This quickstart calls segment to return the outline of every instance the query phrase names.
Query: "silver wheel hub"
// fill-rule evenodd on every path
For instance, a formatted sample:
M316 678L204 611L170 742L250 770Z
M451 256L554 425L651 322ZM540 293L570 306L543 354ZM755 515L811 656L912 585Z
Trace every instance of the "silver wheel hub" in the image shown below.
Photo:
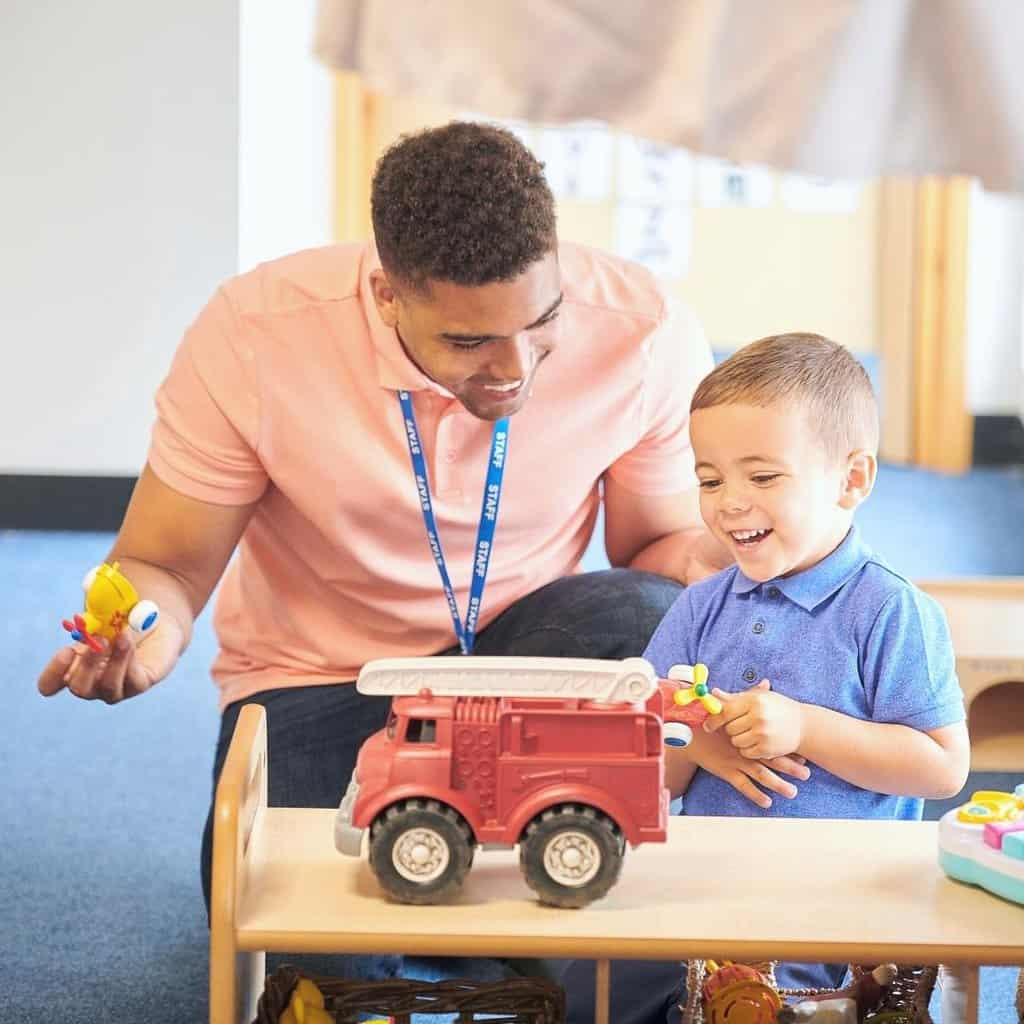
M601 855L599 847L592 837L580 831L567 830L558 833L549 840L544 849L543 860L546 873L556 883L570 887L580 887L591 881L597 874L601 865Z
M400 876L409 881L420 884L428 883L440 877L448 866L450 857L448 844L439 832L429 828L412 828L401 834L394 843L392 850L392 862L395 869Z

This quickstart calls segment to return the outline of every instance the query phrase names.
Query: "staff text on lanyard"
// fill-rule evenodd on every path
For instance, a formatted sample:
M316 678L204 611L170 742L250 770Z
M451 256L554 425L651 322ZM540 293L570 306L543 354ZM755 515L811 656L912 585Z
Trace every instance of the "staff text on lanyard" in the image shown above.
M403 415L407 440L428 540L441 580L461 652L470 655L473 649L477 624L494 538L508 442L509 418L498 419L494 424L481 512L474 554L473 569L465 624L462 623L444 556L434 514L426 466L410 393L400 389L398 396Z

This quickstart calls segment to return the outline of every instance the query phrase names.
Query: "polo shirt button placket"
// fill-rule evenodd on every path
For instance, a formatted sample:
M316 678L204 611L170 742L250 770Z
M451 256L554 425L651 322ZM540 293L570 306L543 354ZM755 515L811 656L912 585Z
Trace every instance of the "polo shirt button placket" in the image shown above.
M767 597L774 599L779 597L780 593L779 588L772 586L767 589Z
M753 633L760 635L764 633L765 629L765 625L763 621L758 620L753 624L752 629Z
M743 674L743 678L746 682L750 683L754 682L757 677L756 671L752 668L747 668Z

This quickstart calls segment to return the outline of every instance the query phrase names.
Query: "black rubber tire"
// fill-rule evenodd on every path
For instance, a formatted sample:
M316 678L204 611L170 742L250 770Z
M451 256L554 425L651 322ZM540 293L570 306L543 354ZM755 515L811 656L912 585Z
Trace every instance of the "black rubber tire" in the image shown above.
M472 863L473 857L472 833L465 821L455 810L435 800L408 800L387 808L371 825L368 859L378 881L389 897L399 902L414 904L431 904L447 902L457 894ZM447 863L435 876L419 881L402 876L395 863L395 849L405 835L414 829L427 829L446 849Z
M540 902L557 907L576 908L584 906L604 896L620 877L625 849L624 838L615 823L600 811L585 805L565 804L548 809L530 822L523 834L520 844L520 866L528 884L537 894ZM545 854L553 840L576 832L584 837L584 844L596 857L596 870L591 866L586 877L577 884L553 875L545 862Z

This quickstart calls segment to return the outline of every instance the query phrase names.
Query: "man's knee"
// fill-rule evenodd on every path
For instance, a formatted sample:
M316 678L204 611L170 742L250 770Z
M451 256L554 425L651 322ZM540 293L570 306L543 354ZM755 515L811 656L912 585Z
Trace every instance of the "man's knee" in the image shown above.
M522 598L508 609L480 634L477 653L567 657L621 658L641 654L661 619L682 591L681 584L660 576L624 569L615 569L561 578Z

